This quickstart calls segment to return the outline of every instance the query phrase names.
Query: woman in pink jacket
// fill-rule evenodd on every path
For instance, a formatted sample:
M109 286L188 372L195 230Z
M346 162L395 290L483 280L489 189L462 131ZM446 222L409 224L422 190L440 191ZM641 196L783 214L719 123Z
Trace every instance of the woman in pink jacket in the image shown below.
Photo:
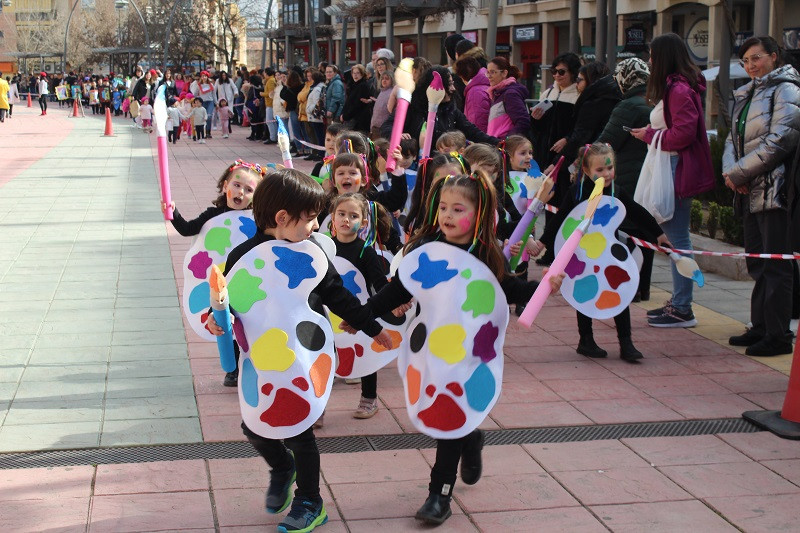
M464 112L468 120L484 131L488 131L489 114L492 102L488 92L490 84L487 74L487 69L481 65L481 59L485 57L481 47L473 47L459 57L454 66L455 72L466 84L464 92Z
M490 85L487 91L491 99L491 103L487 134L502 139L509 135L518 134L528 137L530 128L530 116L525 101L529 95L528 90L516 80L521 78L521 73L517 67L510 64L506 58L499 56L491 60L487 67L486 72Z

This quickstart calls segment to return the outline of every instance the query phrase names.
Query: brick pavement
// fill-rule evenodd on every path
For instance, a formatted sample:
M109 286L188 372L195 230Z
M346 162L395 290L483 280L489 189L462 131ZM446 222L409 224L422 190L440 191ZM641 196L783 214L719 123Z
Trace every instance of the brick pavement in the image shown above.
M2 262L0 278L2 349L0 375L0 452L160 443L241 440L236 394L222 386L215 345L203 342L180 321L181 263L189 243L161 220L153 139L115 118L116 138L103 138L101 118L67 119L51 109L52 123L42 128L32 110L15 108L14 131L31 131L39 146L14 141L14 158L26 160L0 188ZM454 515L439 531L680 531L771 531L796 527L800 514L795 503L800 491L800 446L763 432L486 447L484 479L475 486L456 485ZM607 360L588 360L576 354L574 312L559 298L553 298L531 331L512 323L507 336L503 396L483 426L488 429L519 428L738 417L743 410L780 407L786 388L789 357L769 362L777 371L718 342L743 328L740 306L726 305L725 291L744 299L748 286L709 276L710 287L697 290L699 328L666 332L645 327L644 306L633 306L634 340L647 357L637 366L616 359L615 332L607 321L596 325L596 339L611 352ZM30 469L0 470L0 529L7 531L67 531L260 530L281 520L262 511L268 471L259 458L195 460ZM433 449L327 454L322 457L323 495L332 521L320 531L405 531L419 528L412 515L424 499ZM277 160L277 149L244 140L245 131L235 127L232 139L213 138L205 146L183 140L172 149L171 170L174 198L187 218L201 211L213 200L215 180L233 159ZM321 437L413 433L403 405L402 386L392 366L379 371L380 412L366 422L350 418L358 400L358 387L336 382ZM665 264L660 262L653 279L656 287L667 282ZM661 296L656 289L649 307L656 307ZM5 159L0 165L0 176L7 176ZM310 164L298 161L297 167L308 171ZM35 194L35 205L24 201Z

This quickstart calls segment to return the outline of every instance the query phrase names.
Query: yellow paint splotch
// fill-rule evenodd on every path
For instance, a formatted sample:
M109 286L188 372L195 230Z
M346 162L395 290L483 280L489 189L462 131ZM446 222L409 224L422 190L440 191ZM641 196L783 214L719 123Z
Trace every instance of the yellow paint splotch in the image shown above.
M579 246L586 251L587 258L595 259L601 256L607 245L606 239L600 232L594 232L583 236L579 242Z
M293 350L289 348L287 344L289 338L287 333L281 329L273 328L267 331L258 338L253 344L251 351L251 358L255 367L260 370L265 371L277 371L282 372L288 370L295 360L295 354Z
M465 358L466 351L463 345L466 335L464 328L458 324L453 324L442 326L432 331L429 338L429 348L432 354L450 364L454 364Z

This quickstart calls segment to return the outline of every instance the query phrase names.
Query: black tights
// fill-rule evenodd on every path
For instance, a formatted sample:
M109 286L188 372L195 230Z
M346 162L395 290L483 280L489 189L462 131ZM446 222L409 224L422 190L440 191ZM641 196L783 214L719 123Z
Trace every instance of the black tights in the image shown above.
M284 472L289 470L291 466L289 450L293 451L296 471L296 480L297 486L294 497L298 499L306 499L315 502L321 502L319 485L320 473L320 455L312 428L310 427L300 434L283 440L268 439L254 433L242 422L241 426L246 437L253 447L265 460L270 467L271 471Z
M40 107L42 112L46 112L47 108L47 95L40 95L39 100Z
M631 337L631 325L630 312L627 306L620 314L614 317L615 326L616 326L618 338L623 339L621 338ZM593 337L592 321L591 318L577 311L577 319L579 332L581 337Z
M477 444L480 438L480 430L477 429L469 434L458 439L437 439L437 446L435 463L431 471L431 478L429 486L429 492L448 496L452 494L452 490L457 478L458 465L461 458L462 452L466 445Z
M377 372L368 375L361 378L361 393L362 397L370 399L377 399Z

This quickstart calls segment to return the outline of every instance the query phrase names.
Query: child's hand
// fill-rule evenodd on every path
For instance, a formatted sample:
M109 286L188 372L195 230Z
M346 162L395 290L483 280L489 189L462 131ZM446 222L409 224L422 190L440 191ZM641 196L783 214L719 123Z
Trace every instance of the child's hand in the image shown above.
M395 211L391 214L393 215L395 219L399 219L402 213L399 209Z
M400 162L401 162L403 158L400 146L399 145L392 151L391 155L395 160L398 167Z
M540 241L529 238L526 244L526 248L531 257L538 257L545 249L546 251L546 246Z
M409 301L409 302L398 307L393 310L392 309L392 314L396 317L400 317L404 315L413 305L413 301Z
M673 248L673 246L666 235L667 234L661 234L657 239L657 243L661 246L669 248Z
M344 320L343 319L339 325L339 329L349 334L355 334L357 330L351 326Z
M552 292L556 293L559 292L564 278L566 274L562 272L556 276L549 277L549 281ZM549 270L548 268L544 268L542 273L546 274Z
M216 336L220 336L224 334L224 330L217 324L214 318L213 313L209 313L206 324L207 328L212 334Z
M166 203L165 202L161 202L161 209L163 214L166 211L167 207ZM171 201L170 204L170 208L173 212L174 211L176 207L174 201Z
M512 257L516 256L519 252L522 245L522 241L519 241L515 243L510 245L510 252ZM504 247L508 246L509 245L508 240L507 238L504 242Z
M393 349L392 341L390 336L386 330L384 329L377 335L372 339L382 346L388 350Z

